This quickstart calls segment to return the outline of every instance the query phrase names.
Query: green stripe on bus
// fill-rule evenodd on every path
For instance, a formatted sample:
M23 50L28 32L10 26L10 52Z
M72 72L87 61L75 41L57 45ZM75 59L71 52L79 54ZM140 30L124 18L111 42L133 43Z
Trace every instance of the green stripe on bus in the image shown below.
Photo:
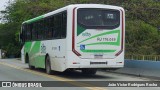
M95 38L99 36L108 35L106 34L111 34L118 33L118 35L117 42L120 43L120 30L113 30L113 31L102 33L91 37L81 41L76 44L79 44L88 40Z
M32 42L26 42L25 45L25 49L24 50L26 55L26 52L29 52L31 48L32 44Z
M35 22L44 18L43 14L42 16L39 16L35 18L25 21L25 23L30 23Z
M32 56L33 55L36 54L40 52L40 46L41 42L40 41L36 41L33 46L30 52Z
M120 30L118 33L117 41L115 42L100 42L94 43L86 44L86 46L97 45L112 45L119 46L120 44Z
M89 52L98 53L106 53L115 52L117 50L81 50L82 52L86 52L91 53Z
M77 25L77 37L79 35L86 30L86 29L82 27L79 25Z
M96 43L86 44L86 46L97 45L112 45L119 46L120 43L116 42L98 42L100 43Z
M45 68L45 55L39 55L35 57L35 63L36 61L35 65L36 67Z

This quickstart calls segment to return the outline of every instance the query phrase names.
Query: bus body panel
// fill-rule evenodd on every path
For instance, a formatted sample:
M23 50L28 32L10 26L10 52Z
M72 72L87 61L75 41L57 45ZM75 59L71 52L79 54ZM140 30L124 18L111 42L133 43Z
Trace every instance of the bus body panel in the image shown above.
M25 53L28 53L29 55L30 64L33 66L35 66L37 68L45 68L45 58L48 53L51 62L52 70L60 71L64 71L66 66L65 67L66 49L66 39L61 39L59 40L53 40L39 41L27 42L25 45Z
M96 6L92 7L88 6L82 6L84 7L78 6L72 6L74 7L70 7L70 9L68 11L68 17L70 21L69 21L67 22L69 23L68 26L69 30L68 28L67 39L68 37L67 46L68 44L67 51L67 57L66 68L101 68L122 68L124 65L124 46L125 28L125 16L124 9L122 8L110 7L106 6L105 9L114 9L119 11L120 13L120 24L117 28L113 29L109 29L105 30L106 29L101 30L89 29L84 30L90 33L94 35L92 36L95 36L102 33L107 33L103 36L105 37L107 36L107 37L116 38L116 42L118 37L119 37L119 44L117 46L110 44L112 45L106 45L106 46L101 45L100 47L108 49L114 49L117 51L113 53L108 53L102 58L98 59L94 58L94 54L100 54L98 53L94 53L86 54L86 57L84 52L81 56L77 56L72 50L73 46L72 48L73 42L72 44L71 38L73 41L73 36L68 32L73 32L72 30L73 26L73 22L70 22L73 21L74 21L73 19L74 14L73 16L74 11L73 11L76 7L75 14L75 20L74 25L75 23L75 36L76 36L77 32L77 28L78 30L79 28L77 25L77 11L80 8L96 8L98 7ZM75 45L76 46L78 42L76 42L76 40L81 39L78 41L82 41L88 38L81 37L75 37ZM80 50L80 45L75 49L78 50L76 51L81 53ZM115 54L121 50L122 48L122 52L117 56ZM89 48L95 48L100 46L93 46ZM97 8L105 8L104 7L104 5L101 6ZM93 43L96 41L90 41L89 42ZM122 30L122 24L123 26L123 33ZM108 37L107 34L110 34ZM68 57L68 56L72 56L73 57ZM92 31L93 30L93 32L89 32ZM89 39L91 37L90 35ZM83 32L81 35L82 36ZM123 43L123 48L122 46ZM123 19L123 23L122 21ZM87 36L87 33L86 34Z
M120 53L122 54L120 56L113 59L82 59L76 56L72 51L68 51L67 54L67 56L73 56L68 58L67 59L66 65L67 67L65 68L73 68L77 69L88 68L107 68L105 69L110 68L122 68L124 65L124 53Z
M66 63L66 39L61 39L57 40L53 40L52 43L51 48L51 52L47 54L51 55L50 56L51 65L51 69L57 71L64 71L66 68L65 61Z

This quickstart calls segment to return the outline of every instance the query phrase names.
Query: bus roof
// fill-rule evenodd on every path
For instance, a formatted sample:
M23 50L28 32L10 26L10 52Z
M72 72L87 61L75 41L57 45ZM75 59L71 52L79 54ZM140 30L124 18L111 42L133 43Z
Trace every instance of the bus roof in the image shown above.
M63 11L66 10L68 9L66 8L73 7L89 7L98 8L96 7L101 8L102 8L106 7L116 9L120 9L124 10L122 7L110 5L100 4L73 4L69 5L65 7L55 10L40 16L34 18L23 22L22 24L35 22L44 18L52 15Z

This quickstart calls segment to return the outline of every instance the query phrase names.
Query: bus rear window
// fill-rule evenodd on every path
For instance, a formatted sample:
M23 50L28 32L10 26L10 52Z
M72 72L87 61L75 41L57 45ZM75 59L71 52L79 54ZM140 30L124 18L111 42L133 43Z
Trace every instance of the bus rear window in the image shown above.
M108 9L94 9L80 8L82 9L78 9L78 25L79 25L85 28L92 29L97 28L112 29L117 28L120 24L120 12L118 10Z

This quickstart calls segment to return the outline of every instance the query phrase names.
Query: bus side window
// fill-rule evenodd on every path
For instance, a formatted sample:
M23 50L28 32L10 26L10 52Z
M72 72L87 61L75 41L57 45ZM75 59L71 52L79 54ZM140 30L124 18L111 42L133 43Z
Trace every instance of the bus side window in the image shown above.
M54 28L54 17L53 15L50 19L50 24L49 29L50 27L49 32L50 39L51 38L53 38L54 32L53 34Z
M42 38L41 27L42 27L41 24L42 21L38 21L37 24L38 37L38 40L42 40Z
M21 34L22 43L25 42L25 28L23 24L22 29L22 36Z
M40 40L41 40L41 34L39 26L39 23L37 21L36 25L37 35L37 39ZM41 22L42 22L42 21L41 20Z
M66 38L66 34L67 26L67 12L65 12L67 11L63 12L62 17L62 25L61 28L62 26L61 36L62 38Z
M44 24L46 24L46 34L47 38L45 39L51 39L52 37L52 31L51 33L52 29L52 22L51 18L53 17L50 17L46 19L48 21Z
M33 40L37 40L38 34L37 25L36 24L38 23L33 23L32 34L32 36Z
M62 13L58 14L58 21L57 28L58 26L57 33L57 39L61 39L62 37Z
M31 39L31 32L29 26L29 24L26 24L25 27L25 35L26 33L25 38L26 41L30 41Z
M59 22L59 16L57 15L55 15L54 24L55 26L54 30L54 34L53 38L56 39L58 38L58 34Z
M33 24L29 24L28 26L28 30L31 32L30 38L31 42L33 38L32 37L33 32L32 34L32 32Z
M27 40L27 25L24 25L24 36L26 42Z
M31 41L31 32L30 25L26 26L28 27L28 40Z
M40 36L40 40L44 40L46 36L45 35L46 23L47 21L44 19L45 20L41 20L39 24L39 28Z
M40 28L42 34L41 35L42 40L44 40L47 38L46 34L46 30L48 29L47 23L48 25L48 20L46 19L44 19L42 23L42 20L40 26L41 26L41 30Z

